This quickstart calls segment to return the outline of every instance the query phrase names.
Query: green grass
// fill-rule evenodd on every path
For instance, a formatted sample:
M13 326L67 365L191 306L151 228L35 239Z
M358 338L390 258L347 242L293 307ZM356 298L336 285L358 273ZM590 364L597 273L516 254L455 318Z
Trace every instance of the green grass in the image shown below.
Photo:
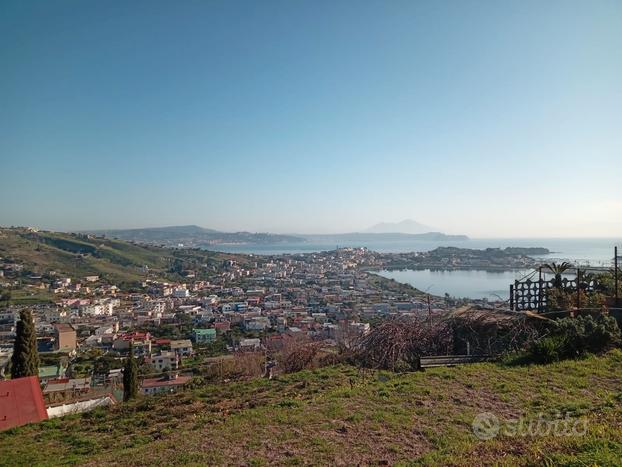
M14 305L29 305L45 303L53 303L54 299L54 294L46 290L31 288L23 288L12 291L11 296L11 303Z
M615 351L603 357L591 357L544 366L507 366L489 363L400 375L383 372L361 373L351 366L331 367L279 377L271 381L263 379L207 386L175 395L142 399L136 402L19 428L0 434L0 465L111 464L123 465L240 464L264 465L279 464L371 464L386 463L402 465L532 465L619 465L622 452L622 352ZM572 437L503 435L483 442L473 435L471 425L474 415L490 411L503 421L519 417L535 421L539 415L552 419L559 413L570 413L574 417L585 417L587 429L585 435Z

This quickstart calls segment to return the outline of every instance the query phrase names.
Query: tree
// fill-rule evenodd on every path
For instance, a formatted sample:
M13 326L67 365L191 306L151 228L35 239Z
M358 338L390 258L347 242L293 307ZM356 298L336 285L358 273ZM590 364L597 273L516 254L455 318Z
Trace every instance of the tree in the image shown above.
M20 313L20 319L17 323L16 330L16 336L14 344L14 349L11 362L12 364L11 373L13 379L17 378L31 376L38 376L39 362L39 357L37 349L36 334L32 314L30 310L22 310Z
M554 262L549 264L544 264L543 267L547 269L555 275L553 284L555 288L562 288L562 274L568 270L572 265L568 262L563 262L559 264Z
M0 292L0 304L1 304L6 307L10 306L11 296L11 290L8 290L4 292Z
M130 342L128 354L124 367L123 374L124 401L128 401L137 397L138 393L138 370L135 358L134 357L133 344Z

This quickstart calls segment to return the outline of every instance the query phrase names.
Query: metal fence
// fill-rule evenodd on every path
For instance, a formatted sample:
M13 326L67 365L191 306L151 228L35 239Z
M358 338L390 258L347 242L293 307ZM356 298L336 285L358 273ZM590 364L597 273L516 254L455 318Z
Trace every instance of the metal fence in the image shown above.
M573 292L577 294L577 307L580 303L580 291L587 293L595 291L596 283L593 273L601 273L609 271L609 268L580 267L573 271L566 271L561 279L555 278L546 278L542 266L533 273L538 272L538 279L532 279L516 280L510 287L510 309L518 311L536 311L541 312L547 308L547 290L553 288L561 289L567 292ZM619 291L619 262L618 250L615 246L613 262L614 284L614 294L615 306L619 306L620 302ZM568 276L574 273L574 278Z
M577 275L573 280L567 277L563 277L558 285L556 285L556 279L539 279L534 281L529 279L522 281L517 281L512 285L510 285L510 306L512 310L525 311L541 311L547 308L547 289L558 288L568 292L579 292L577 291L592 292L595 288L595 281L592 279L586 281L581 279L581 271L577 271Z

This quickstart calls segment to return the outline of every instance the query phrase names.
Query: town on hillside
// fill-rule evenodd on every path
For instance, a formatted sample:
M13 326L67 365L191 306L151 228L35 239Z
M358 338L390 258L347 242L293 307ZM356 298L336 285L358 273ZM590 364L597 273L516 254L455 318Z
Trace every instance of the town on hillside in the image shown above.
M224 366L236 366L236 361L256 357L257 373L281 371L273 355L306 343L321 342L326 354L369 332L371 324L383 317L398 313L405 316L429 317L443 314L454 302L446 297L430 296L411 287L376 275L367 271L384 265L380 255L364 248L343 248L329 252L265 257L243 255L214 264L192 264L193 270L182 260L172 261L169 270L156 273L147 266L137 268L144 279L132 283L116 282L100 274L72 275L20 261L16 249L0 258L0 283L3 301L0 310L0 375L4 375L10 361L20 311L26 308L32 311L40 360L39 375L46 403L52 407L92 398L101 399L120 394L122 389L122 367L131 343L138 362L140 393L147 395L178 390L190 383L193 377L222 374ZM43 249L61 247L63 254L72 248L71 241L98 244L100 238L74 236L53 245L44 244L44 233L28 231L21 234L38 237ZM74 251L75 261L99 253ZM177 281L158 276L178 277Z
M137 399L161 401L171 394L181 397L207 387L279 378L302 370L335 367L358 368L358 375L349 377L350 388L367 378L368 371L388 370L394 374L502 360L514 355L517 361L550 363L591 352L602 353L621 345L618 322L622 321L616 249L613 269L573 269L571 263L542 264L529 255L545 254L541 248L470 249L442 248L422 253L378 253L365 248L345 248L304 254L252 255L215 253L203 250L149 246L85 234L67 234L27 228L0 228L0 387L9 395L0 402L5 417L0 422L0 431L28 423L118 405ZM467 267L510 268L536 267L528 277L509 285L510 299L495 301L436 296L376 274L376 270L418 266L460 269ZM544 280L543 268L550 273Z

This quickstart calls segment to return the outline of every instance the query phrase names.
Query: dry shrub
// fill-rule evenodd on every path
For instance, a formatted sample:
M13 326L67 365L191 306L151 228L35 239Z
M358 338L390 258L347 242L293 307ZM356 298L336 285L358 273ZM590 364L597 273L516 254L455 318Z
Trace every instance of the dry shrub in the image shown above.
M233 376L238 378L253 377L258 377L263 374L266 360L264 353L260 352L246 352L235 354L233 361Z
M227 379L233 380L238 379L246 379L260 376L263 374L266 357L262 352L245 352L243 353L236 353L231 359L224 359L220 362L214 364L207 367L201 371L201 376L207 381L221 381Z
M409 317L401 316L387 319L358 340L355 347L357 363L363 367L396 371L415 370L419 368L419 357L427 355L446 354L451 347L452 337L452 331L446 322L431 322Z
M303 343L290 346L281 353L279 361L279 366L282 371L286 373L291 373L314 367L317 363L317 359L318 355L325 345L323 342L312 342L310 343Z
M541 332L541 327L547 324L549 320L532 318L525 314L514 313L510 314L502 314L490 312L475 312L449 318L449 323L454 332L454 352L460 354L470 353L475 354L501 355L522 350L531 342L537 339Z
M319 356L317 360L317 366L321 368L321 367L332 366L341 364L350 363L350 358L351 356L349 352L327 352Z

